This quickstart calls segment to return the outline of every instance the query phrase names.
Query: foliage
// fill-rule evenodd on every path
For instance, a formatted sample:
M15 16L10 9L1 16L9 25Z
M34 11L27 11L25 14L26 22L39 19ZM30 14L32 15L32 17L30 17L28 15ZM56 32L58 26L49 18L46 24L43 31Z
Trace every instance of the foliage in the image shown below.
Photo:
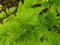
M59 21L60 17L60 1L58 0L24 0L24 4L22 4L21 0L18 5L18 10L17 8L16 17L15 14L12 14L16 8L17 7L13 7L9 9L6 9L6 11L10 16L6 18L3 20L3 24L0 24L0 45L60 45L60 35L58 33L60 30L60 19ZM6 17L6 16L5 12L1 12L0 14L0 18L2 18ZM44 9L46 9L47 8L46 12ZM56 11L57 8L58 11ZM51 3L52 1L52 5Z

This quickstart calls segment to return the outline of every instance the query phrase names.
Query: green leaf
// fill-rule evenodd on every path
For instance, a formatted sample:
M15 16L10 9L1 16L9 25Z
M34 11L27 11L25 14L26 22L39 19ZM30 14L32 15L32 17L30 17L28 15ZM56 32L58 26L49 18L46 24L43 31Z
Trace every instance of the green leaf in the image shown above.
M6 14L3 10L0 14L0 18L2 18L6 17Z
M11 15L14 11L15 11L16 7L13 7L9 9L7 7L6 10L7 14Z

